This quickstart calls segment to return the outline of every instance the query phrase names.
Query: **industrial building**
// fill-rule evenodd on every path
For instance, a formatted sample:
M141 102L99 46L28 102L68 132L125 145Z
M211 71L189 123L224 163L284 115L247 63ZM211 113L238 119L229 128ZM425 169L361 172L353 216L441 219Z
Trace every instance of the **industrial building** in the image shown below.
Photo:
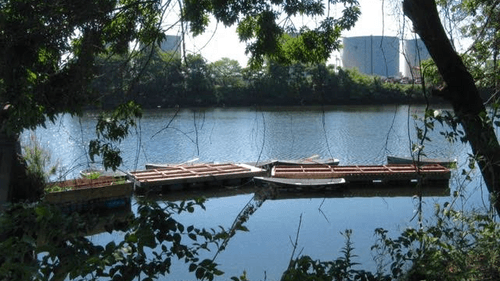
M403 40L403 76L408 77L413 79L417 79L421 77L420 70L420 62L431 57L425 45L421 39L413 39L411 40Z
M159 47L160 47L161 51L166 52L172 52L181 53L181 43L182 41L181 36L171 35L165 35L164 39L161 43ZM146 46L142 43L140 43L140 49L144 49ZM154 44L155 48L158 45Z
M181 40L181 36L170 35L166 35L165 38L161 44L160 47L162 51L167 52L173 51L178 52L180 53L181 47L180 48Z
M341 51L341 60L344 68L357 68L362 74L375 75L387 77L393 77L400 76L400 63L399 40L397 37L387 36L361 36L357 37L351 37L343 38L343 47Z

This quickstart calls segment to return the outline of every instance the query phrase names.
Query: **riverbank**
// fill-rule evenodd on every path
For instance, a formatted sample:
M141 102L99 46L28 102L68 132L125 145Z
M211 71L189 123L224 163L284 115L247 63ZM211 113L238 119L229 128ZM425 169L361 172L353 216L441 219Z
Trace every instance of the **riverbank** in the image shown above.
M445 106L450 104L439 97L430 96L426 97L419 91L410 89L406 92L392 91L383 91L353 96L337 96L333 93L325 96L319 96L313 92L296 96L280 95L282 96L274 96L267 93L259 94L255 93L251 95L234 98L215 100L209 97L193 99L188 97L180 98L167 98L159 96L150 95L146 96L131 96L129 100L132 100L139 104L144 109L171 108L179 107L186 108L190 108L209 107L213 108L222 107L235 107L239 108L246 107L296 106L300 107L307 106L327 106L340 105L344 106L357 105L362 105L366 106L375 105L424 105L429 104L435 106ZM121 103L128 101L122 97L115 96L113 97L106 97L100 105L92 107L88 109L102 109L107 110L112 109Z

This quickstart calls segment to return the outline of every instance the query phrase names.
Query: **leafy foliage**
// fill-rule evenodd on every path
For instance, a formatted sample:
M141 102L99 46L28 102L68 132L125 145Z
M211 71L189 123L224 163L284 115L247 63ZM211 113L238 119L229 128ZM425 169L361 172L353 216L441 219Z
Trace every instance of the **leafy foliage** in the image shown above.
M42 145L34 133L31 133L28 140L22 146L20 158L22 159L23 163L21 174L18 175L21 180L21 184L14 189L12 193L12 200L16 202L19 200L23 201L27 200L32 201L37 201L44 193L46 185L54 175L55 176L59 171L57 163L53 165L50 152L45 148Z
M352 260L356 257L353 253L354 249L351 240L352 230L346 230L343 234L346 240L346 244L342 250L343 256L333 261L322 262L313 260L310 256L302 256L293 260L290 264L288 268L284 273L281 280L285 281L302 280L362 280L366 281L371 280L391 280L387 277L381 276L376 276L367 271L354 269L353 266L359 265Z
M84 105L93 104L96 99L95 93L90 85L95 73L96 57L101 54L123 54L128 52L128 43L134 40L145 42L153 42L162 36L157 24L160 16L160 2L156 1L139 2L131 0L78 2L68 0L55 2L14 0L3 3L0 12L1 23L0 44L0 79L2 83L2 94L0 102L2 106L9 105L7 113L8 118L4 121L4 129L9 133L17 133L26 128L34 128L45 123L45 119L52 120L60 113L80 114Z
M28 143L23 146L22 152L22 156L27 166L27 173L28 177L32 177L36 181L43 185L49 181L49 177L56 174L57 170L57 165L51 166L51 160L50 153L44 148L42 146L39 141L34 134L31 134Z
M133 280L141 275L141 280L153 280L170 272L170 268L175 259L189 264L189 270L195 272L196 278L211 280L222 273L214 262L208 259L200 260L199 253L217 245L225 236L215 232L184 225L174 219L172 215L184 212L194 212L196 207L204 208L202 199L179 204L167 203L163 207L155 203L141 201L136 217L130 217L123 221L106 223L105 228L110 232L117 230L123 231L123 241L111 241L106 245L96 245L84 235L100 222L97 215L64 214L55 208L41 204L33 205L12 205L0 215L0 262L0 280L55 280L67 277L71 279L82 278L90 280L97 280L101 278L109 278L113 280Z
M443 79L440 74L437 68L437 67L432 59L428 59L421 62L422 72L423 77L425 77L425 81L426 85L428 85L438 87L443 85L444 83Z
M410 84L388 83L377 77L362 74L355 69L342 69L336 68L332 65L295 63L290 65L283 65L273 61L267 61L262 68L241 68L238 62L227 58L208 64L202 57L188 55L185 62L180 57L159 51L150 58L149 62L137 84L127 95L145 108L188 106L242 106L265 105L311 105L363 103L368 104L387 103L424 103L425 99L420 88ZM106 101L106 107L111 107L124 99L122 92L103 97ZM137 57L137 63L142 64L145 57ZM437 98L433 102L440 102Z
M94 161L96 155L101 155L103 160L103 165L105 169L110 168L114 170L122 163L122 159L120 155L120 150L115 144L121 142L128 135L130 127L135 127L137 119L142 116L142 111L140 107L132 101L117 107L113 112L106 114L106 113L99 115L96 127L97 139L90 142L89 149L89 155L92 161Z
M500 265L499 260L500 252L496 246L500 237L500 226L491 216L479 213L473 213L468 215L463 212L451 209L449 204L445 204L444 209L436 205L435 224L419 230L411 228L404 230L398 238L390 238L386 230L377 229L376 233L379 237L378 243L371 249L378 252L379 262L382 267L388 266L392 279L415 280L496 280L500 275Z
M312 62L317 63L326 61L333 50L338 49L341 30L347 30L353 27L360 14L359 1L328 1L327 5L342 3L344 7L341 18L333 18L328 13L324 1L214 1L209 0L197 1L190 0L185 2L183 18L191 23L191 30L195 35L204 32L209 22L209 14L215 15L216 20L227 26L237 24L237 30L240 40L247 43L247 53L251 53L250 64L255 67L262 65L266 57L278 62L288 64L294 62ZM301 26L294 22L295 17L302 16L313 18L317 21L316 27Z
M480 71L471 71L475 76L477 83L484 87L489 87L498 89L500 78L498 71L500 63L499 59L500 51L500 8L498 2L494 1L474 0L468 0L457 5L456 10L469 15L469 22L461 28L462 34L474 40L472 45L468 52L470 57L468 66L473 68L480 69Z

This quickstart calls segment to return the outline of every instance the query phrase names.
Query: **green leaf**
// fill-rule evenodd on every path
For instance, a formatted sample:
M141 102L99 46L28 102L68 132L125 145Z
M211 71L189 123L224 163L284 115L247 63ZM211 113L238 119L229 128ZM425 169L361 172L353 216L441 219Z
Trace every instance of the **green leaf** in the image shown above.
M134 233L132 233L126 236L126 241L129 243L137 243L138 239L136 234Z
M195 275L197 279L201 279L203 278L205 274L205 270L203 268L199 267L198 268L196 271Z
M189 238L190 238L195 241L197 241L197 237L196 234L192 233L190 233L188 234Z
M246 226L239 224L237 224L236 229L241 231L248 232L249 232L249 230Z
M193 264L190 264L189 268L189 272L192 272L197 269L198 266L196 264L192 263Z
M181 238L182 238L180 234L179 233L175 233L173 236L174 240L176 243L180 243L181 242Z

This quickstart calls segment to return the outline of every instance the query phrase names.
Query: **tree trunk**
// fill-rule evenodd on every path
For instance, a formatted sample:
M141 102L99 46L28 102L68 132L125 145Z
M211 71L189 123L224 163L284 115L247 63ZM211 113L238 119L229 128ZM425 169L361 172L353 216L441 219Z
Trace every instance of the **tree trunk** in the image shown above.
M15 154L15 141L8 137L3 134L0 134L0 212L2 209L3 205L11 200L11 195L10 188L11 184L12 168L15 162L14 160Z
M497 199L500 194L500 180L495 177L500 174L500 146L495 133L493 125L487 117L486 110L472 76L468 71L461 58L455 51L443 28L439 17L435 0L403 0L403 8L405 15L409 17L413 24L415 32L417 32L427 48L447 86L441 93L444 98L450 102L458 119L462 125L473 152L476 157L494 206L500 215L500 205Z

